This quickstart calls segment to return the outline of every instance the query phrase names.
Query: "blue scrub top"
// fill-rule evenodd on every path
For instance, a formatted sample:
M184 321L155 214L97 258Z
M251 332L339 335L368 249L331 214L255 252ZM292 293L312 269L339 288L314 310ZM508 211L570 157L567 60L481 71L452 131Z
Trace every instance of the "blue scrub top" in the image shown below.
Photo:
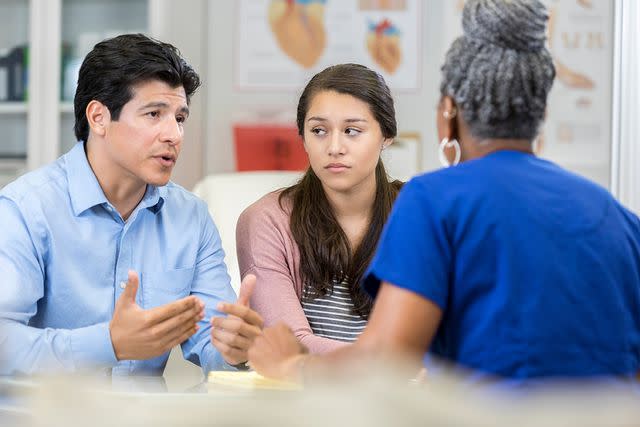
M374 296L382 280L410 290L438 305L443 311L443 318L430 349L433 354L479 373L514 379L557 377L631 376L640 370L640 223L637 217L619 204L605 189L552 163L525 153L510 151L499 151L479 159L415 178L402 189L381 238L377 252L363 282L365 289Z

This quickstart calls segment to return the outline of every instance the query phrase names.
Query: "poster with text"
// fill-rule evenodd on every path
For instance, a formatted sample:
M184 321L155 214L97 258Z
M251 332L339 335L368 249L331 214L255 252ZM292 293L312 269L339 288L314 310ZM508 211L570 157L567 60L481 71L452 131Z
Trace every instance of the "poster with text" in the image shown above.
M330 65L349 62L360 63L381 73L392 89L410 91L418 89L420 72L420 2L416 0L239 0L236 4L236 21L234 71L236 88L243 90L300 90L313 75Z

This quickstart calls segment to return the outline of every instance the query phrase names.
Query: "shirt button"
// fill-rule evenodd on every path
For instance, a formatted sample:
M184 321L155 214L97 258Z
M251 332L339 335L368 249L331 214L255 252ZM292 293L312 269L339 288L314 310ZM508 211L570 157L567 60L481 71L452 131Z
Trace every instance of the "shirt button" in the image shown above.
M127 285L123 280L121 283L120 281L120 287L121 289L125 289Z

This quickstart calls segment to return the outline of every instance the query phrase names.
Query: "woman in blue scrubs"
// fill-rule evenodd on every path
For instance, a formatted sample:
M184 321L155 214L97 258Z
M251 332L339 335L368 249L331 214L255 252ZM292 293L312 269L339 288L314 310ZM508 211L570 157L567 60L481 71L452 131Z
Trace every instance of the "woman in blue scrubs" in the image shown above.
M548 14L538 0L467 0L463 15L464 34L449 49L442 70L441 98L437 113L441 160L448 167L413 179L402 188L362 286L377 298L368 325L355 345L323 357L305 355L284 326L265 330L248 354L258 372L274 377L297 378L301 373L335 369L336 362L392 353L418 361L428 353L469 371L474 376L520 382L536 379L599 378L633 378L640 369L640 223L637 217L618 203L604 188L534 155L532 148L542 122L556 69L545 45Z

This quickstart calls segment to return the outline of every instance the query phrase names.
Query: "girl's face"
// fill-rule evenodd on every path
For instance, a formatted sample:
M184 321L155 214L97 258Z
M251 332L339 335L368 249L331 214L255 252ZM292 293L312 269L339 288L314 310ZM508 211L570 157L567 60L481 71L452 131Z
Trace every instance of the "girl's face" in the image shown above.
M392 140L383 137L379 124L375 119L367 103L347 94L343 94L333 91L320 91L313 96L305 118L304 127L304 144L311 167L322 183L325 191L348 193L364 188L375 188L375 171L382 147L390 144Z

